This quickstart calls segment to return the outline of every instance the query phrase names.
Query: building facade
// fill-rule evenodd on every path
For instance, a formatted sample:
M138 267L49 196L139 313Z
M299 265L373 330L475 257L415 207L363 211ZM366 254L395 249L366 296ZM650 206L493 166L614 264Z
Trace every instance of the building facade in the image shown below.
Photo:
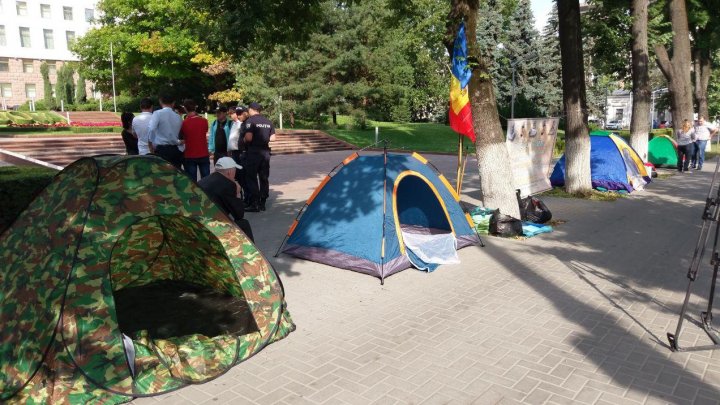
M57 79L56 71L66 62L79 60L69 49L73 41L83 35L92 27L96 14L95 0L0 0L0 108L11 109L32 100L42 100L44 96L44 88L39 66L44 62L48 62L50 82L54 90ZM91 94L92 87L89 83L86 88L87 94Z
M622 129L629 129L632 116L632 107L633 103L632 92L627 90L615 90L606 97L605 120L606 124L612 121L618 121ZM652 124L653 128L657 128L662 123L671 121L672 116L670 111L666 109L660 111L656 107L656 98L667 91L667 89L660 89L652 92L651 107L650 115L648 119Z

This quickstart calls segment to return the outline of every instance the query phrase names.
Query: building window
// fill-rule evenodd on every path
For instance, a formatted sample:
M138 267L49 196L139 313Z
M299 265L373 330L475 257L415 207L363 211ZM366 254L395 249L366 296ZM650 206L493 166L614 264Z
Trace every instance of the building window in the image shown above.
M51 17L51 8L49 4L41 4L40 7L41 13L41 17L45 19L50 19Z
M27 3L24 1L17 1L16 3L16 7L17 15L20 16L27 16Z
M22 64L24 73L34 73L34 66L33 62L34 61L24 60Z
M12 88L10 83L0 83L0 95L3 97L8 98L12 97Z
M5 27L4 25L0 25L0 46L5 46L7 45L5 31Z
M49 29L44 29L43 31L44 37L45 50L46 49L54 49L54 43L53 30Z
M25 86L25 92L26 98L31 99L35 98L36 96L36 84L26 83Z
M20 27L19 30L21 47L26 48L32 47L31 46L30 33L30 29L26 27Z
M69 21L73 20L73 12L72 7L64 6L63 8L63 12L64 20L68 20Z
M66 31L66 36L67 46L69 50L71 46L75 39L75 32L73 31Z
M56 97L56 84L51 84L52 97Z
M89 23L93 21L94 17L94 9L87 9L86 7L85 12L85 21Z
M615 120L617 121L621 121L623 120L624 110L622 109L616 109L615 114Z
M54 62L48 61L47 63L48 69L48 73L49 75L53 75L57 74L57 72L56 63Z
M9 70L9 59L7 58L0 58L0 72L8 72Z

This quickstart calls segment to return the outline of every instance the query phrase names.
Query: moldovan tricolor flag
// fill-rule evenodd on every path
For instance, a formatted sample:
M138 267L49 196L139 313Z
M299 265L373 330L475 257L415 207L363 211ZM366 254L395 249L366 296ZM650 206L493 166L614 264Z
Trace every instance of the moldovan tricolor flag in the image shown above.
M450 90L450 103L449 120L451 128L457 132L466 136L474 142L476 137L474 132L471 109L468 90L468 85L471 75L471 70L467 62L467 47L464 23L461 23L455 40L452 58L452 74Z

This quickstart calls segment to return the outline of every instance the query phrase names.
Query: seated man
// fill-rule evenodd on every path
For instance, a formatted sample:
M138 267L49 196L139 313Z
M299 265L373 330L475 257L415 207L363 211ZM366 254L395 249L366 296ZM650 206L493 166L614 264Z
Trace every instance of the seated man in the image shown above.
M221 157L215 164L215 172L199 181L198 184L219 208L229 216L248 237L252 242L254 240L251 228L249 222L244 218L244 203L242 199L237 197L240 192L240 186L234 181L236 170L243 167L236 164L232 158L228 157Z

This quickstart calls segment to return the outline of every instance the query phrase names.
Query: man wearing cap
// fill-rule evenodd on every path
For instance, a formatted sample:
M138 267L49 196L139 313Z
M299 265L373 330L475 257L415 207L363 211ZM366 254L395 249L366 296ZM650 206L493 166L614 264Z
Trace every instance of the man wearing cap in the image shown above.
M240 193L240 187L234 180L236 170L243 168L239 165L237 165L233 159L229 157L221 157L215 164L215 172L199 181L198 184L203 190L222 211L232 219L252 242L254 239L249 222L244 217L244 205L242 200L236 196Z
M227 156L228 152L228 144L232 123L232 121L227 119L228 108L224 106L220 106L216 112L216 119L211 126L209 137L209 150L213 155L213 159L216 163L221 158Z
M157 111L151 115L148 126L148 136L150 144L150 150L154 150L156 154L173 164L176 168L180 169L183 162L183 154L177 146L183 142L179 139L179 135L182 124L182 119L173 111L174 102L174 98L168 95L164 95L159 98L162 109Z
M259 103L253 102L248 107L249 117L245 122L245 133L244 138L247 149L246 158L246 176L250 202L247 210L255 212L265 210L265 204L269 194L270 152L269 142L275 140L275 130L272 122L261 114L262 107Z

